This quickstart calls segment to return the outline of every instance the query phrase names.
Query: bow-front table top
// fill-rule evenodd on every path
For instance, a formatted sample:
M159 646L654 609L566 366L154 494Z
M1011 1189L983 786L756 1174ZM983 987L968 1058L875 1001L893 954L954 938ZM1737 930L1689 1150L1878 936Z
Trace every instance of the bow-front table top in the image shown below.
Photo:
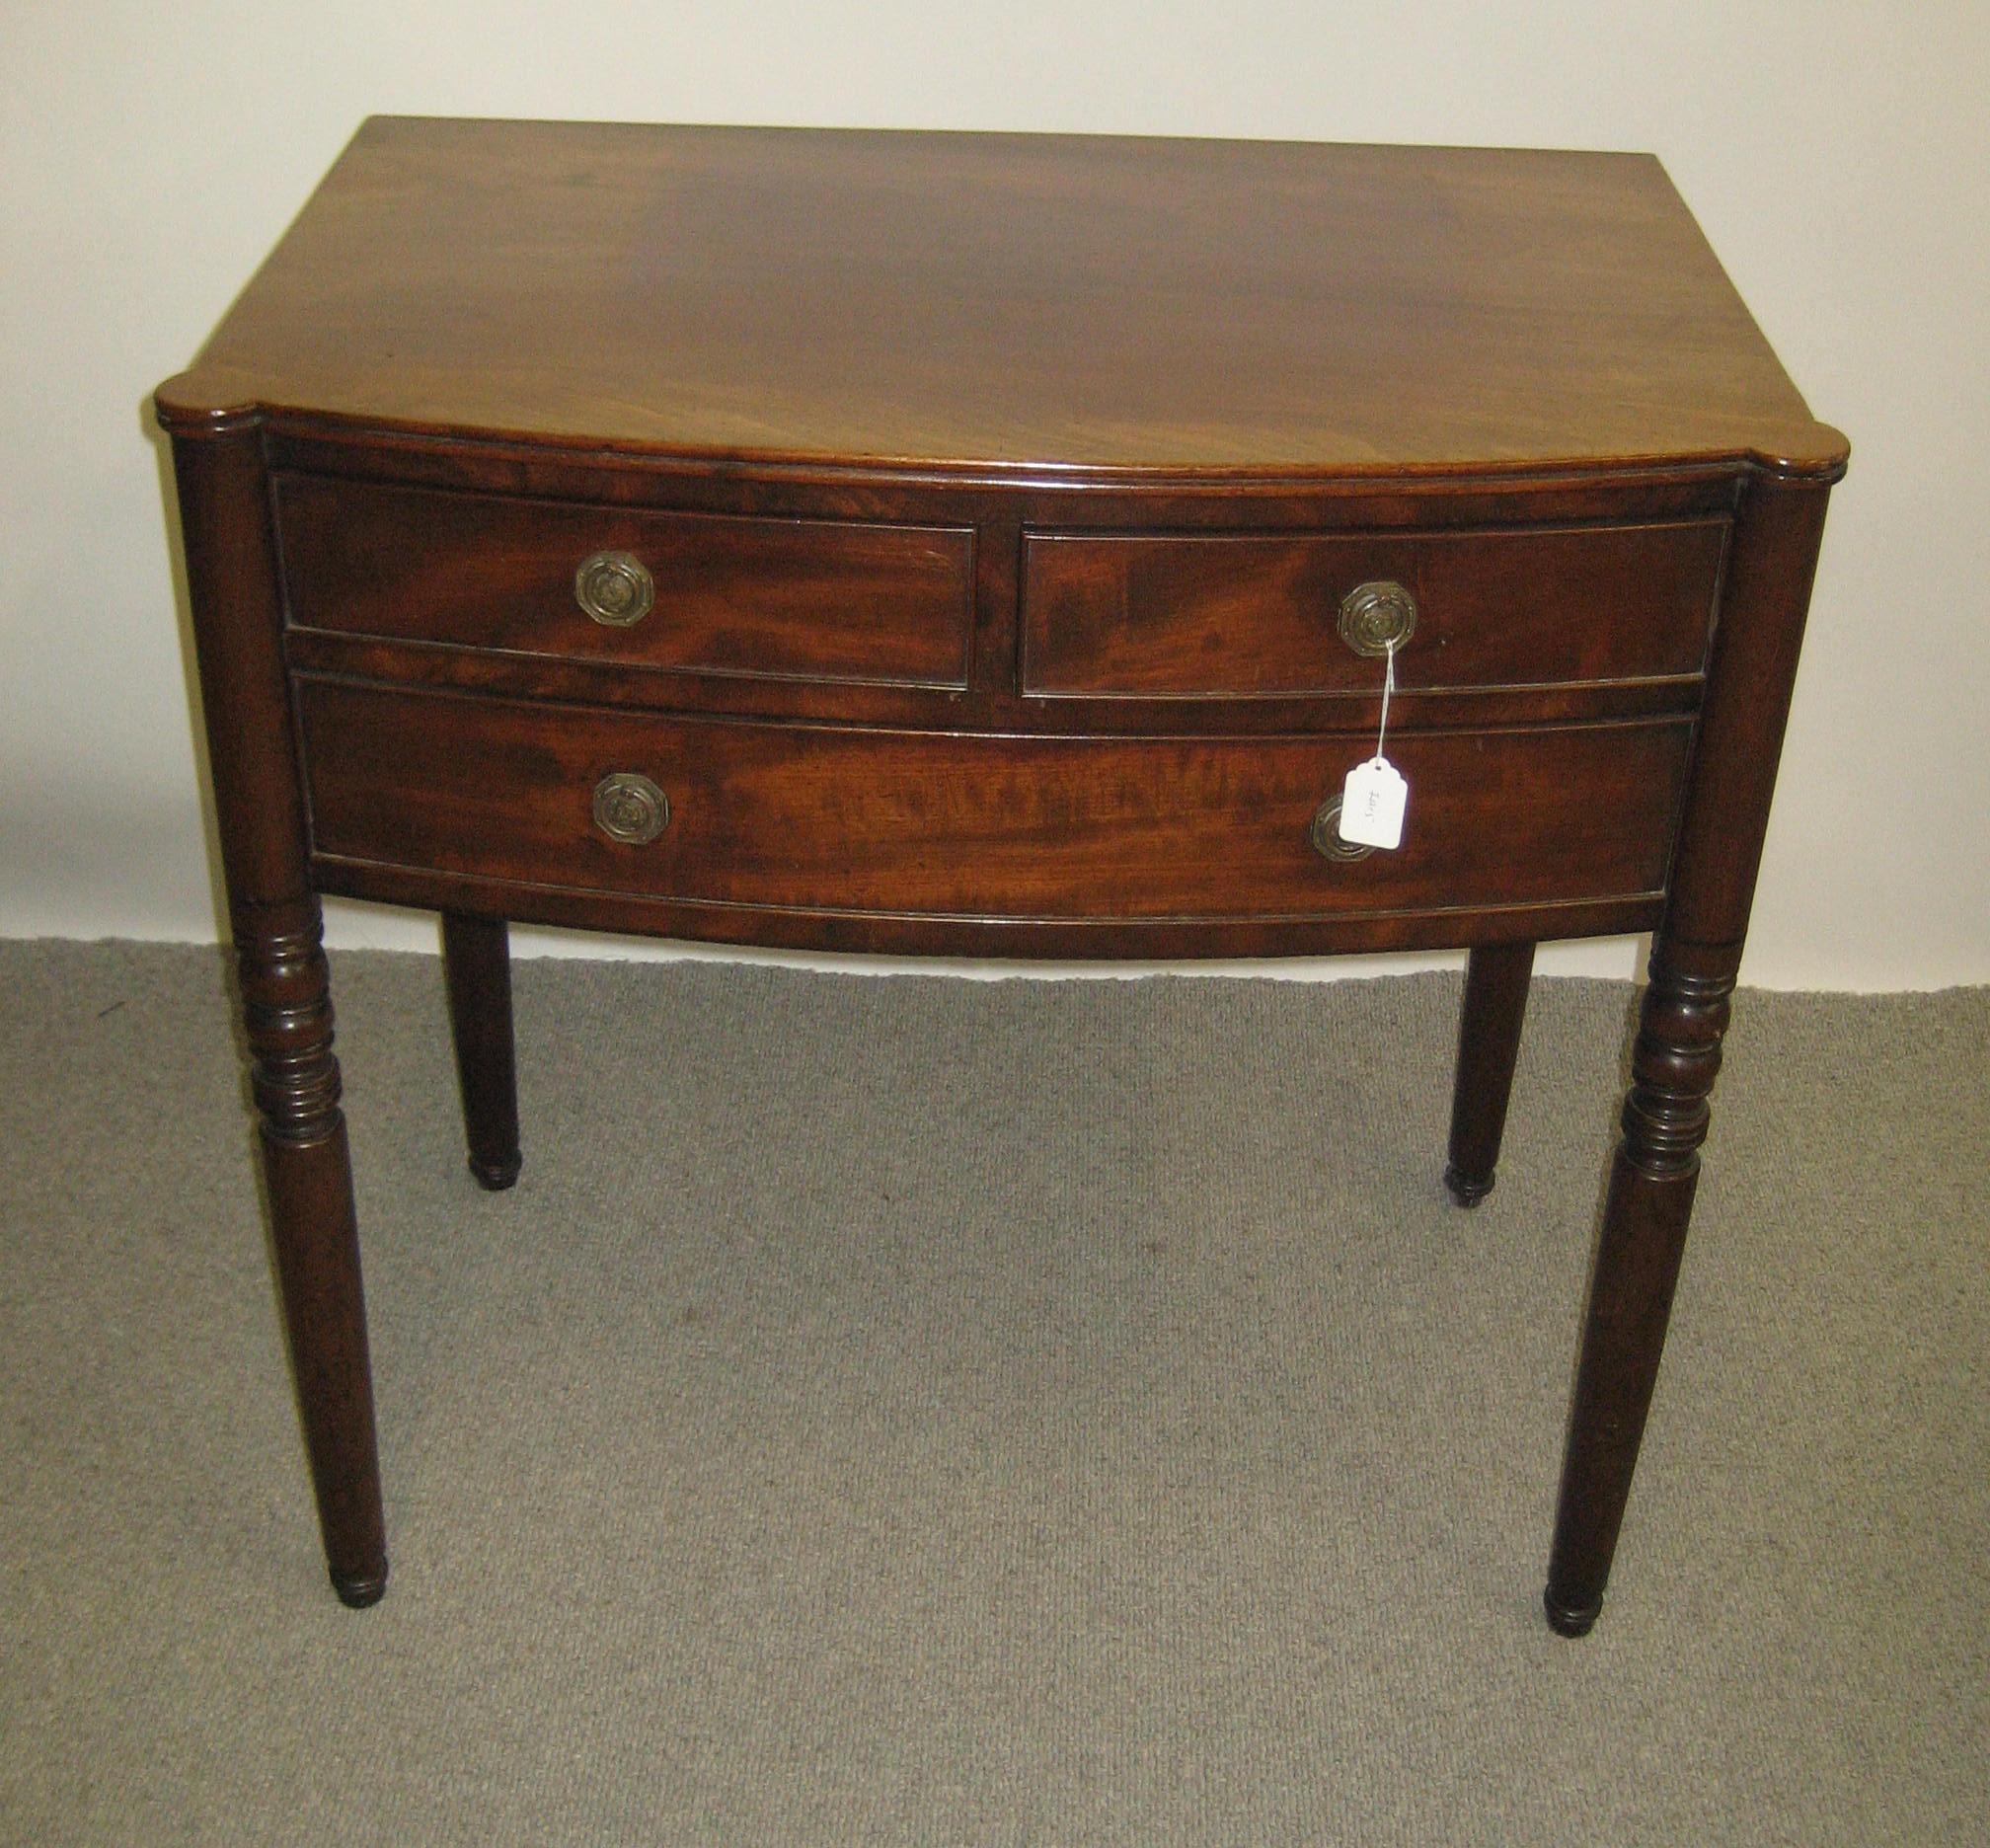
M1751 458L1798 475L1838 471L1845 440L1810 417L1657 161L1647 155L1077 136L715 128L376 117L365 124L193 367L160 394L174 419L243 410L714 458L1022 475L1293 476L1553 470L1557 466Z

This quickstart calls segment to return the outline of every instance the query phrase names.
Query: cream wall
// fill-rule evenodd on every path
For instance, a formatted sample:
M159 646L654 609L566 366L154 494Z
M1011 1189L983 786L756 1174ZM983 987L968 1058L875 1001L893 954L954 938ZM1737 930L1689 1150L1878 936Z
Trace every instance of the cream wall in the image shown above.
M1766 985L1893 988L1990 980L1990 633L1984 624L1990 359L1990 7L1978 5L1470 3L1362 6L1015 0L999 5L472 4L472 0L180 6L14 1L0 9L0 933L213 939L216 919L161 495L159 444L142 417L150 386L185 364L360 117L374 112L1119 131L1652 149L1660 155L1816 413L1853 436L1853 471L1835 499L1744 978ZM332 941L433 945L429 926L341 905ZM1621 942L1564 954L1550 966L1631 970L1635 946Z

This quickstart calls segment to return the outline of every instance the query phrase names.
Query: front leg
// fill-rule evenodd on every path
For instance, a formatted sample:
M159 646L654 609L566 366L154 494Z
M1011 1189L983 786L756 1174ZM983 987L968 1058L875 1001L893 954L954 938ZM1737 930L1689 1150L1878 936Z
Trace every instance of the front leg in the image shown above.
M369 1605L383 1594L388 1571L355 1221L319 903L310 884L304 787L282 646L283 614L260 419L250 407L164 408L160 418L171 431L212 778L283 1311L327 1560L337 1594L348 1605Z
M1738 952L1730 952L1696 971L1679 965L1662 940L1655 952L1633 1057L1633 1082L1623 1113L1623 1137L1615 1157L1587 1312L1545 1600L1549 1624L1564 1636L1583 1636L1599 1613L1660 1361L1710 1117L1709 1098L1719 1069Z
M370 1606L384 1594L388 1571L360 1265L339 1068L333 1052L333 1018L318 902L311 896L285 906L237 905L235 931L240 982L284 1318L326 1555L335 1591L350 1607Z
M1699 1172L1699 1155L1741 957L1831 476L1783 477L1766 465L1748 481L1737 508L1698 727L1693 773L1683 802L1663 920L1655 938L1619 1147L1614 1158L1585 1325L1545 1600L1550 1625L1566 1636L1582 1636L1598 1616L1655 1381Z

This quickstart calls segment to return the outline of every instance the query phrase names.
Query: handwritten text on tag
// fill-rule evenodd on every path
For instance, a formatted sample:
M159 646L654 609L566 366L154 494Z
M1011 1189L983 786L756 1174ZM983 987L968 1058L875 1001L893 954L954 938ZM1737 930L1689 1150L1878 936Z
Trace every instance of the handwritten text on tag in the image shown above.
M1384 849L1397 849L1402 839L1409 792L1406 780L1387 759L1378 755L1356 766L1346 777L1339 825L1339 837L1352 844Z

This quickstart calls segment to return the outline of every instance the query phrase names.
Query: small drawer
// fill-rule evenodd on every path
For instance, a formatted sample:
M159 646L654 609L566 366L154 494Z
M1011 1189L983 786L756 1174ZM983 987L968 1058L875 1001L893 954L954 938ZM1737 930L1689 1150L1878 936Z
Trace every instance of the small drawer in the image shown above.
M547 887L759 908L967 919L1305 919L1649 897L1661 888L1690 730L1683 720L1399 735L1390 745L1413 790L1404 845L1354 862L1328 856L1315 841L1320 814L1372 742L1343 736L1085 737L958 734L658 716L306 678L298 686L317 855Z
M289 614L293 626L356 635L712 674L957 688L966 685L971 628L972 529L673 512L477 495L290 473L276 477L275 500Z
M1704 667L1728 521L1717 519L1604 528L1487 530L1433 533L1147 536L1043 531L1027 534L1024 551L1021 684L1026 695L1228 698L1376 692L1380 664L1355 653L1337 632L1343 599L1365 584L1399 584L1415 598L1416 626L1397 654L1398 684L1406 691L1593 684L1699 675Z

